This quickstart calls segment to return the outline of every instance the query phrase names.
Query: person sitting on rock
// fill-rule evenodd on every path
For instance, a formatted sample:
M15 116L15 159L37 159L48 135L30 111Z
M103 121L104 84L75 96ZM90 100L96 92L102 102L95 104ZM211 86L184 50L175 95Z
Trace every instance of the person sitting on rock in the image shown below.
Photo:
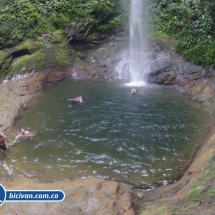
M4 152L6 149L5 139L8 138L3 134L5 133L0 132L0 147Z

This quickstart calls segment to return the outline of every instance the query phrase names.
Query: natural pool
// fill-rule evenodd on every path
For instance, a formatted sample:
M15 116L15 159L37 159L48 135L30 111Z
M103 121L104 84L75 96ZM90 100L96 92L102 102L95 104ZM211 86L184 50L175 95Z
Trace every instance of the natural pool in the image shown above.
M207 134L210 121L210 116L201 111L199 105L186 98L177 92L157 86L149 85L137 88L140 94L134 96L130 95L131 87L125 86L123 82L83 81L67 81L48 88L38 95L33 102L18 118L10 133L10 138L15 137L20 127L37 133L32 139L22 139L8 149L7 154L0 163L0 170L6 171L10 174L18 174L22 172L33 178L46 182L51 182L59 180L66 180L84 177L93 176L129 182L138 185L152 184L159 183L164 184L174 181L184 173L196 151ZM72 105L67 99L81 94L85 103Z

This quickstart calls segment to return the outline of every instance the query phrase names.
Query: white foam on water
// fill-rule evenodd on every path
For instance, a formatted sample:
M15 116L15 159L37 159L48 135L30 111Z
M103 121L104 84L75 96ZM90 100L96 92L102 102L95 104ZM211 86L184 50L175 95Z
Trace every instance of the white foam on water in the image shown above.
M142 81L134 81L127 83L124 85L131 87L141 87L146 86L146 83Z

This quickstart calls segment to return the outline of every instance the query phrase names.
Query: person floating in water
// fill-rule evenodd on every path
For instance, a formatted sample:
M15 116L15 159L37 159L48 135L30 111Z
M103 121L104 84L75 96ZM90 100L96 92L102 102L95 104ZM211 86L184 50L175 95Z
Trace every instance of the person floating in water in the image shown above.
M132 88L134 89L130 89L132 90L130 91L132 95L135 95L137 92L135 88Z
M4 152L6 149L5 139L6 139L8 138L4 135L5 134L0 131L0 147Z
M109 80L109 82L112 82L114 79L112 76Z
M14 143L18 141L20 138L25 137L31 137L32 136L31 132L28 131L22 128L20 129L20 133L16 136L14 142L13 140Z
M71 100L73 104L74 103L82 103L83 101L82 96L77 96L79 97L76 97L72 99L67 99L70 100Z

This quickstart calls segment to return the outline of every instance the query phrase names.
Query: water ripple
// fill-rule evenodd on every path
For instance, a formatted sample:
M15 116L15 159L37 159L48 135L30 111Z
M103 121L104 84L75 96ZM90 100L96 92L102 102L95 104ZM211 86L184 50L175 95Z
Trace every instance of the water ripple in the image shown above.
M149 86L138 87L139 94L135 96L130 95L130 87L116 82L111 83L84 81L62 83L57 87L49 88L39 99L37 104L27 110L15 125L12 132L16 133L21 125L38 133L32 140L22 140L11 149L6 165L11 169L13 173L22 171L42 181L64 180L92 176L127 181L138 184L168 183L174 179L175 171L183 174L184 168L199 146L207 130L209 118L198 110L194 104L175 92L157 87ZM84 103L70 106L67 99L77 95L83 95ZM0 168L5 168L1 164Z

